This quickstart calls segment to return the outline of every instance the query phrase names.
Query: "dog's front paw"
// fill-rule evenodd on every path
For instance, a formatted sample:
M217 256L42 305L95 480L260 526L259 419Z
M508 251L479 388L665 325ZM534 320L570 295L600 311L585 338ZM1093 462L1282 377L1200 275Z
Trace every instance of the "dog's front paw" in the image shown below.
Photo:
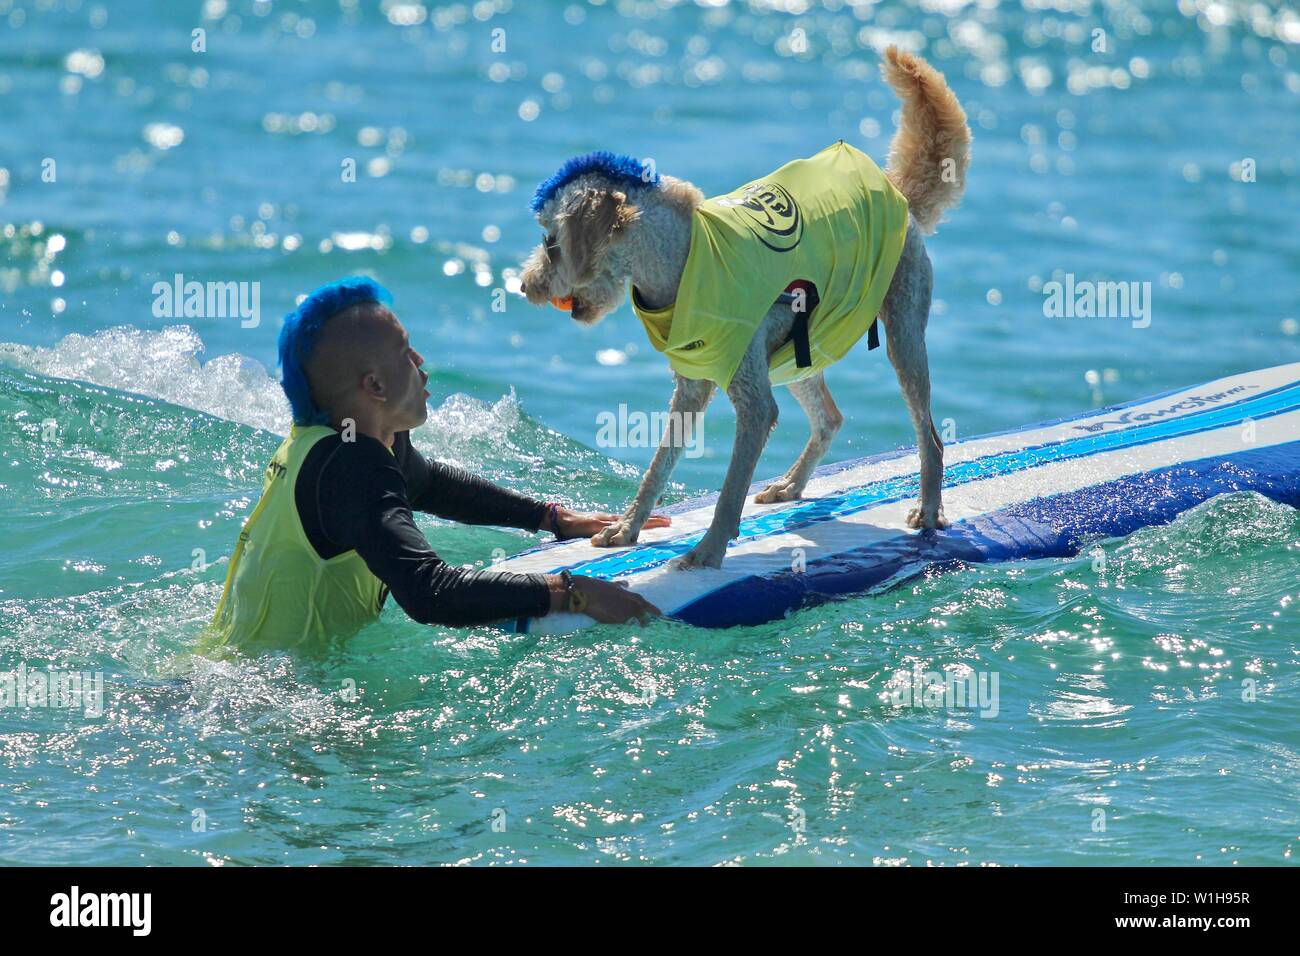
M625 519L623 519L602 529L590 538L591 544L596 547L615 547L635 544L638 538L640 527Z
M951 525L944 515L942 508L927 509L922 506L911 509L908 513L906 521L909 527L915 529L926 529L930 530L947 528Z
M803 485L788 478L783 478L774 482L755 495L754 502L760 504L792 501L800 498L803 490Z
M669 567L674 570L686 570L698 568L720 568L725 551L725 543L721 548L711 545L705 538L695 548L670 562Z

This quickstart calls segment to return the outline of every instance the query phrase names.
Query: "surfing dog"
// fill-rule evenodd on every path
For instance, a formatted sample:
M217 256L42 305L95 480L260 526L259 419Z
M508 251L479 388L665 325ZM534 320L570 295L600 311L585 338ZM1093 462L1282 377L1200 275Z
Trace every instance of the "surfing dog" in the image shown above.
M753 472L779 412L772 390L777 365L810 422L811 437L790 470L755 496L760 504L798 499L844 421L819 370L859 338L877 317L885 324L888 353L916 432L920 462L920 501L908 514L909 527L931 529L946 526L941 500L943 449L930 412L930 380L925 338L932 291L932 267L922 239L963 193L971 138L963 109L940 73L919 57L890 47L881 70L903 105L883 175L864 155L841 143L804 162L867 170L862 175L877 191L874 207L895 211L889 225L875 229L862 212L823 217L842 231L816 238L814 217L800 204L800 178L815 193L827 178L823 170L794 163L728 197L706 200L697 187L626 156L598 152L572 159L538 189L532 204L546 237L524 262L520 289L531 304L556 304L581 324L594 324L620 304L629 279L634 308L656 347L670 356L675 383L666 433L622 519L591 538L595 546L632 545L668 482L685 441L680 431L698 418L720 384L734 405L737 421L735 444L710 527L697 545L675 562L678 567L720 567L729 540L735 537ZM722 268L702 262L706 246L726 245L752 257L741 262L789 262L802 237L803 267L823 278L824 288L802 286L776 268L735 276L738 260ZM847 274L835 274L807 252L837 248L842 263L844 228L872 247ZM746 288L769 294L748 326L710 298L745 295ZM822 317L856 310L855 325L830 348ZM856 178L841 194L814 195L807 208L851 204L862 190ZM712 331L685 343L675 333L688 326ZM873 296L853 285L865 276L878 287ZM712 270L736 280L720 291ZM763 247L743 245L746 227ZM829 294L855 300L845 308ZM723 221L736 212L746 218Z

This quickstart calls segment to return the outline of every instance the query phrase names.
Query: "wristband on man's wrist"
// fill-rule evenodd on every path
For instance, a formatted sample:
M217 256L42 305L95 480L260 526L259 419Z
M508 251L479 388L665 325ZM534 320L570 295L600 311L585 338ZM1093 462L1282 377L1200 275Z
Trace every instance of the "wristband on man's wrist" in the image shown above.
M546 502L546 508L550 523L550 530L557 540L560 540L559 519L560 505L556 502Z
M574 582L572 574L568 569L560 570L560 576L565 589L565 601L564 610L570 613L583 613L588 603L586 595L581 592Z

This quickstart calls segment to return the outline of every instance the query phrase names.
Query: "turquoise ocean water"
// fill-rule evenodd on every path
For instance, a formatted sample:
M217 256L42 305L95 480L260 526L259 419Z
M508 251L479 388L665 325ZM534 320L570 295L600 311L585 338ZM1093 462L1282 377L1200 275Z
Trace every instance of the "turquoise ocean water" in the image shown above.
M706 632L669 622L556 637L419 627L390 606L376 626L320 657L202 664L187 655L217 599L228 553L287 420L273 365L279 319L300 294L338 275L367 271L382 280L432 368L433 411L416 444L516 488L585 508L621 509L651 451L597 446L598 412L663 408L671 381L626 306L593 330L509 296L504 313L491 306L539 235L526 207L532 188L571 154L604 148L649 158L713 196L842 137L884 161L897 104L877 76L878 51L893 41L920 51L945 72L969 112L976 140L966 200L930 242L937 298L929 332L936 416L967 437L1300 358L1300 15L1270 3L1042 1L473 3L0 0L0 672L46 668L103 673L103 714L36 707L0 709L0 863L207 864L271 863L1290 864L1300 857L1300 515L1258 496L1225 496L1165 526L1100 544L1107 555L955 570L753 628ZM827 376L848 420L829 461L905 446L913 439L884 353L859 350ZM892 707L882 688L918 667L999 673L999 716ZM1042 284L1062 276L1151 283L1151 321L1044 318ZM152 285L178 274L199 281L260 282L260 321L156 315ZM724 400L709 412L704 455L677 468L672 500L717 489L735 422ZM429 539L448 560L480 564L535 537L423 520ZM783 393L782 418L758 471L779 474L803 445L803 416Z

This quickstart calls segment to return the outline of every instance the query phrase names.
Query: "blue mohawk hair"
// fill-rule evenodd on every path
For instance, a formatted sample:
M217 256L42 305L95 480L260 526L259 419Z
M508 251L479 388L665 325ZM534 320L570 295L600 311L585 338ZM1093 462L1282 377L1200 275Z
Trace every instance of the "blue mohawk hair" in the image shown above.
M658 186L660 178L653 165L631 156L603 151L595 151L567 160L557 172L539 185L530 203L531 210L535 213L564 186L585 173L598 172L617 182L630 186Z
M293 312L286 315L278 339L279 362L283 372L281 384L290 404L294 423L300 426L329 424L329 415L317 406L312 397L304 365L313 352L325 323L334 315L358 303L392 304L391 294L382 286L366 276L351 276L322 286L308 295Z

